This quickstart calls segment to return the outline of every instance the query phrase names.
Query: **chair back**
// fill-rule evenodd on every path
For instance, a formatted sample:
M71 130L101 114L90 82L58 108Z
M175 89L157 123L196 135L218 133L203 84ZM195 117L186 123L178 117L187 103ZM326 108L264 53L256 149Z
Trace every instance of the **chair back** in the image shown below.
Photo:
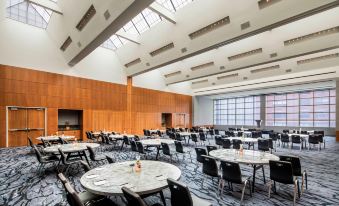
M70 143L61 137L59 137L59 142L60 140L61 144L67 144Z
M161 142L161 146L162 148L163 154L167 155L171 155L169 145L167 143Z
M51 145L42 138L41 140L44 148L48 147L49 146Z
M301 134L308 134L307 131L301 131Z
M138 152L137 145L136 146L136 141L134 140L130 140L131 150L135 152Z
M317 135L309 135L308 142L312 144L319 144L319 136Z
M240 145L242 144L242 141L238 139L234 139L232 140L233 148L234 149L240 149Z
M278 137L278 134L274 132L270 132L269 135L269 139L270 137L273 141L277 141Z
M162 137L162 134L160 130L157 130L157 135L160 137Z
M61 148L58 148L59 153L61 156L61 160L63 164L67 165L68 164L67 160L67 156L66 155L62 150Z
M238 137L242 137L243 136L243 132L239 131L238 131L237 135Z
M30 137L27 137L29 144L33 149L33 144L34 146L33 142Z
M39 150L36 146L37 145L34 145L32 146L35 152L37 158L40 164L41 162L42 164L42 156Z
M299 157L292 156L288 156L284 155L283 156L279 156L280 160L280 161L284 161L289 162L292 164L293 171L293 175L296 176L301 176L302 174L301 169L301 165Z
M284 142L289 142L289 135L285 133L284 133L282 134L281 135L281 141Z
M219 135L219 130L217 129L214 130L215 134L215 135Z
M301 143L301 137L298 135L292 135L291 137L292 143Z
M196 153L196 157L198 162L203 163L203 160L202 155L207 155L207 151L203 148L196 147L195 149Z
M115 160L111 157L106 155L106 158L109 164L115 163Z
M127 136L123 136L123 143L126 145L130 145L130 141L128 137Z
M319 142L322 143L324 143L324 135L320 134L317 134Z
M222 146L222 137L220 136L215 136L215 144L219 146Z
M206 137L204 133L203 132L199 132L199 136L201 141L206 141Z
M269 151L269 140L267 139L258 139L258 150L263 151Z
M214 129L210 129L209 131L210 135L214 135L215 134Z
M144 150L143 144L139 141L136 142L138 152L144 154L145 153Z
M182 142L178 141L174 141L176 150L176 152L180 153L184 153L184 151L183 147Z
M64 184L67 194L67 198L68 202L71 206L85 206L83 202L81 200L78 194L70 184L70 182L69 184L68 182Z
M140 196L139 195L128 188L127 187L123 187L120 189L122 189L124 196L127 201L127 206L147 206Z
M289 130L285 129L284 128L283 133L289 133Z
M95 153L93 148L89 146L87 146L87 148L89 152L90 159L93 161L95 161Z
M197 135L192 133L191 136L192 141L194 142L198 142L198 138Z
M228 139L224 138L223 140L222 138L222 147L225 149L229 149L231 146L231 141Z
M203 162L203 166L202 169L203 173L213 177L218 177L218 167L216 161L216 160L211 157L204 155L202 155Z
M275 161L271 160L269 161L270 171L270 179L277 182L287 184L293 184L293 172L292 165L290 162L282 161Z
M324 131L314 131L314 134L318 134L324 136Z
M171 205L176 205L193 206L193 202L189 188L185 185L173 179L169 178L167 180L168 184L171 194Z
M209 156L210 151L219 149L216 147L218 146L213 146L210 145L206 146L208 153Z
M182 138L180 134L179 133L175 133L175 140L180 141L182 141Z
M221 161L220 167L221 167L222 174L222 178L227 181L234 183L241 184L242 182L242 177L240 167L238 163L226 161Z
M82 159L80 162L85 172L87 172L91 170L90 166L84 161Z

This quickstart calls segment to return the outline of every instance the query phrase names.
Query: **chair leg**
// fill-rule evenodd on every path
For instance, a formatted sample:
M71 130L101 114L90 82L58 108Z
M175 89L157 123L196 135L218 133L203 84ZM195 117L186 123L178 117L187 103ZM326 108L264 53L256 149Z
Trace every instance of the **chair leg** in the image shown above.
M245 191L248 181L249 180L245 180L244 185L242 191L241 199L240 204L241 205L242 204Z
M268 196L270 199L272 185L272 180L268 182Z
M263 177L264 183L266 183L265 176L264 166L262 166Z

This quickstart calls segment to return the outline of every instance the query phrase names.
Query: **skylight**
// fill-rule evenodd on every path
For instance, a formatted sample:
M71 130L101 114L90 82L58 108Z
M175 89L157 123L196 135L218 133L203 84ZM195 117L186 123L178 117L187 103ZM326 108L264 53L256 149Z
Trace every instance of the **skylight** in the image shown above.
M114 35L112 36L101 45L101 47L108 49L113 50L113 51L120 47L128 41L115 35Z
M163 6L165 8L174 13L175 12L189 3L193 1L191 0L156 0L156 2Z
M7 13L7 17L14 20L34 26L41 28L46 29L51 16L53 12L51 10L43 8L43 7L33 4L23 0L7 0L7 4L6 9ZM55 2L58 0L52 0Z

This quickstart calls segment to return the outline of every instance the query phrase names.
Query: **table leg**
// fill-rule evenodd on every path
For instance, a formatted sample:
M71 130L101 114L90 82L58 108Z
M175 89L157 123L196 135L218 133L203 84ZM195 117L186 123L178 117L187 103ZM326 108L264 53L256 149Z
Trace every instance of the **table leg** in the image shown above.
M252 192L254 192L255 182L256 166L255 164L253 167L253 175L252 188Z
M160 191L160 196L162 200L164 206L166 206L166 203L165 198L163 192L164 191Z
M83 154L88 164L89 166L90 164L85 151L83 151Z
M156 160L158 160L159 152L160 154L160 147L157 147L157 149Z

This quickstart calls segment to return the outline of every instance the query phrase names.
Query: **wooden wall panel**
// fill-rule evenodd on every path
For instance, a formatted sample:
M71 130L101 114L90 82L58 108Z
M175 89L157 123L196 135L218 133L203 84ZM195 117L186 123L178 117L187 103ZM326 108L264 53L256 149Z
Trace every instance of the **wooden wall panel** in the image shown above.
M3 65L0 65L0 95L4 98L0 98L0 147L5 147L5 106L40 107L47 107L47 128L48 134L54 134L58 130L57 126L58 120L58 109L74 109L83 110L83 131L97 130L114 130L120 132L126 131L138 134L142 134L144 129L157 128L161 128L161 113L178 113L187 115L191 119L192 109L192 97L190 96L135 87L117 84L63 75ZM83 139L85 139L85 133L83 132ZM191 120L189 119L189 125L191 125Z

